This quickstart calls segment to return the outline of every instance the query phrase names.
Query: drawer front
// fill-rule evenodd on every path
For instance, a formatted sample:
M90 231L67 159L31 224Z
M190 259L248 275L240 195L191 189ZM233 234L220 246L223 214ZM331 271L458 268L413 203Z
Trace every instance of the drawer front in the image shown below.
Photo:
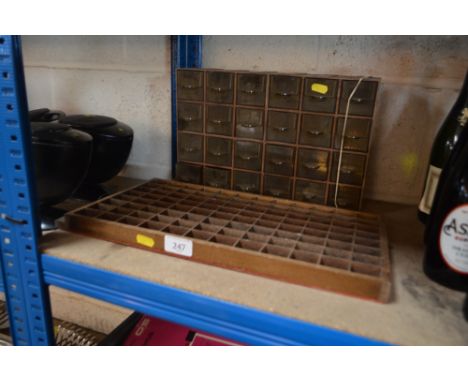
M296 180L295 195L294 199L297 200L312 203L325 204L326 190L326 183L321 183L309 182L301 180Z
M202 104L181 102L177 104L177 112L178 128L179 130L201 132L203 131L203 109Z
M343 153L340 173L340 184L345 183L345 184L360 185L362 184L364 176L365 164L366 157L363 155ZM336 181L337 176L337 172L339 157L339 153L335 152L333 159L333 163L331 175L331 180Z
M265 175L264 181L263 192L266 195L283 198L291 198L291 194L292 182L290 178L276 176L270 175Z
M371 116L373 112L376 93L378 84L374 81L362 81L350 102L349 114L358 115ZM358 81L343 81L342 95L340 100L339 111L343 115L346 111L346 106L348 98L356 85Z
M333 113L336 107L337 97L338 81L334 80L315 78L306 78L304 82L304 88L302 110L317 112L326 112Z
M240 105L261 106L265 106L266 92L266 76L261 74L246 74L238 74L237 81L237 104Z
M271 145L266 145L265 168L265 172L276 174L286 175L291 176L293 175L294 155L294 149L290 147Z
M307 145L321 147L327 147L327 148L331 146L331 137L333 125L333 117L315 115L303 114L302 119L300 134L300 138L299 143L303 145Z
M232 136L233 130L233 108L228 106L214 105L207 105L206 133L225 135Z
M338 186L338 194L337 203L339 208L343 208L348 209L357 210L360 208L360 204L361 188L348 187L344 186ZM335 206L335 186L330 185L328 196L328 200L327 204L331 206Z
M232 140L228 139L221 138L207 137L206 153L206 157L205 159L207 163L215 164L219 165L230 166L232 157Z
M203 162L203 137L200 135L181 133L179 133L178 138L178 159L182 161Z
M202 184L202 167L200 166L193 165L182 163L176 163L176 180L192 183L198 184Z
M252 173L239 171L234 171L233 182L233 189L241 192L258 193L260 192L260 174L256 173Z
M279 75L272 75L270 78L269 107L274 108L279 108L298 109L300 101L301 83L302 79L298 77Z
M233 102L234 82L234 74L226 72L219 72L216 71L212 72L207 72L207 86L206 90L207 94L207 101L217 103L229 103L229 104Z
M204 185L219 188L230 189L231 177L231 171L226 169L221 169L205 167L203 170Z
M177 70L177 98L183 100L204 101L204 74L202 71L188 70Z
M253 109L237 108L236 119L236 136L241 137L255 139L263 139L263 134L264 114L263 110Z
M296 139L297 132L297 128L298 114L294 113L274 111L268 111L267 134L267 140L272 141L277 141L289 143L295 143Z
M262 152L262 145L258 143L252 142L241 141L237 141L235 151L235 159L234 166L237 168L241 168L260 171L261 170Z
M327 180L328 176L329 160L329 152L325 151L308 149L304 149L300 148L298 153L297 170L297 176L302 177L319 180Z
M367 152L369 144L369 136L371 124L371 120L363 119L348 118L346 130L344 138L343 146L344 150L356 151L363 152ZM344 118L339 118L337 125L337 130L335 134L335 148L340 150L344 122Z

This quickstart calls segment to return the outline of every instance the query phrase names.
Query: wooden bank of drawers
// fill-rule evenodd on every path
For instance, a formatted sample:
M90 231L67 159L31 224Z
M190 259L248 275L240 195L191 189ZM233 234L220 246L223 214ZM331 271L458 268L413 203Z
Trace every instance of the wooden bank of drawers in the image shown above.
M379 79L372 78L363 80L350 102L346 132L343 137L344 118L348 99L357 83L357 78L334 76L296 75L277 73L263 73L201 69L179 69L177 73L177 155L176 178L182 181L321 204L338 205L343 208L360 209L367 166L372 122ZM335 198L340 156L340 147L344 143L339 176L338 194Z

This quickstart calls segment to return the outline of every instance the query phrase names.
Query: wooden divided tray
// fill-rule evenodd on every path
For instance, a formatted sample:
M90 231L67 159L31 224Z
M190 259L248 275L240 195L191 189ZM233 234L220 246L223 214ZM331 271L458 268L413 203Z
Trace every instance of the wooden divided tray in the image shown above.
M379 217L371 214L269 197L218 189L173 181L155 179L143 184L100 200L68 213L59 222L60 228L126 245L161 253L177 256L168 245L174 246L176 252L181 250L177 245L182 245L182 257L195 261L272 278L311 287L316 287L345 294L387 302L390 296L390 264L387 239L385 229Z

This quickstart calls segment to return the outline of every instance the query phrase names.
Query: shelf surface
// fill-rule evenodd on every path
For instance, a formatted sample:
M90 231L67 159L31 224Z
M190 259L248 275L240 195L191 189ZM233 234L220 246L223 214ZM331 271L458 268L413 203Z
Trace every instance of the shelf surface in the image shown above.
M52 232L44 236L42 242L44 274L47 283L102 299L109 302L150 313L217 334L254 344L369 344L381 342L410 345L468 345L468 325L462 316L463 293L452 291L433 283L424 276L421 269L422 253L422 227L416 218L414 207L386 203L368 202L365 210L382 214L388 230L393 270L393 296L390 303L384 304L369 301L191 262L186 260L127 247L62 231Z

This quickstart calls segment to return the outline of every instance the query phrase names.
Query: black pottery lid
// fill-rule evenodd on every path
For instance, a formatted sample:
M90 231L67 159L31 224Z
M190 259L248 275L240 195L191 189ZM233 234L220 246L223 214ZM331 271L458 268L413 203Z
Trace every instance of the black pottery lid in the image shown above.
M74 129L69 125L61 123L33 122L31 122L32 142L39 143L68 144L75 144L92 142L92 136L79 130Z
M129 139L133 138L133 130L127 125L118 121L112 117L97 115L79 114L81 115L69 115L59 120L62 123L70 124L74 128L84 131L96 137L103 137L109 139Z

